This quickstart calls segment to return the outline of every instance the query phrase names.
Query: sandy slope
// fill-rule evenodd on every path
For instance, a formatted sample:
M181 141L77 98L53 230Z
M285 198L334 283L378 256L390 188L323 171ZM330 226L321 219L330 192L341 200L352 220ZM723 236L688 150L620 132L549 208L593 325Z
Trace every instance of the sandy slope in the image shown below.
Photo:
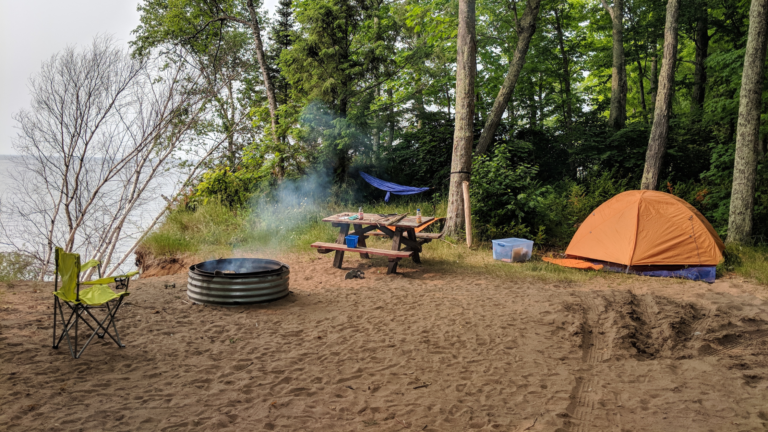
M386 277L380 262L371 270L366 262L349 257L345 266L365 268L367 279L344 281L344 272L330 267L331 256L290 258L292 295L276 303L251 307L225 308L192 305L186 300L184 275L135 281L120 323L125 349L100 340L77 361L70 358L67 349L51 350L51 287L27 283L4 289L0 301L0 430L199 430L437 431L492 430L511 431L760 431L768 426L768 290L729 277L713 285L635 277L610 276L584 284L550 284L431 272L427 267Z

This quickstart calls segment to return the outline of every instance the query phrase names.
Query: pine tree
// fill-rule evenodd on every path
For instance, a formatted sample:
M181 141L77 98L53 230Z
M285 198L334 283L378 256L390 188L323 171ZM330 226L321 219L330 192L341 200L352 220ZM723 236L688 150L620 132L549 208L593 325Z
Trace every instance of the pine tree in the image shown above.
M282 74L279 64L279 60L283 51L288 49L292 46L294 26L295 22L292 9L292 0L279 0L278 6L275 12L277 16L277 20L272 27L269 34L270 45L268 50L268 54L270 67L270 74L273 79L278 104L282 105L288 102L290 87L289 83Z

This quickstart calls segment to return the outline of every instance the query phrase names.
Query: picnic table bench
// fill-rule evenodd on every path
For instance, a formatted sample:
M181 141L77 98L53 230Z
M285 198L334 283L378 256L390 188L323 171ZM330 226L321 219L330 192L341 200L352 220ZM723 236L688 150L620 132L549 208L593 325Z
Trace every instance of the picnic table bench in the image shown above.
M340 213L323 219L322 221L332 223L332 227L339 227L339 232L335 243L315 242L310 246L317 249L319 253L326 253L335 252L333 267L341 269L345 252L355 252L360 253L361 258L368 259L372 255L378 255L387 257L389 262L386 274L396 273L398 262L404 258L410 258L417 264L421 263L419 254L422 250L422 245L429 242L433 239L438 238L440 234L416 233L416 229L430 224L434 221L435 217L423 217L420 223L415 216L407 217L396 223L388 226L381 222L386 220L389 215L382 215L365 213L363 219L350 220L347 218L357 213ZM369 235L375 235L386 236L392 239L392 245L390 249L368 248L365 242ZM357 248L348 248L345 244L345 237L351 233L359 237Z

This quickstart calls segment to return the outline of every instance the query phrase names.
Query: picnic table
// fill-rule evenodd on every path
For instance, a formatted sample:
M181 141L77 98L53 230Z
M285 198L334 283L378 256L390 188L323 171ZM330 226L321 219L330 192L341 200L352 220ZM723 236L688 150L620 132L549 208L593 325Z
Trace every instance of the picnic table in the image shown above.
M335 252L333 266L341 269L345 251L360 253L361 258L369 259L371 255L378 255L387 257L389 261L387 275L396 273L398 262L404 258L410 258L417 264L421 263L419 254L422 250L422 245L429 242L433 239L439 238L440 234L417 233L416 230L432 223L435 218L422 216L420 224L415 216L409 216L396 223L388 225L383 223L390 215L364 213L362 219L349 220L348 217L358 213L340 213L323 219L322 221L331 223L333 227L339 227L339 232L335 243L315 242L310 246L317 249L319 253L326 253ZM392 239L391 250L371 248L367 247L366 240L370 234L384 235ZM345 237L351 233L359 237L357 248L347 248L345 242Z

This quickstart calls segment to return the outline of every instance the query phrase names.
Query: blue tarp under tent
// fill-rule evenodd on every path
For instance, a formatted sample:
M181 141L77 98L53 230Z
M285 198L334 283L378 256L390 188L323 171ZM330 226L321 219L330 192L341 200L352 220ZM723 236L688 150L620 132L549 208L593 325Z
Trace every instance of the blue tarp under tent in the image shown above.
M387 192L385 198L385 202L389 202L391 194L400 195L410 195L424 192L430 189L429 187L421 188L416 187L404 186L382 180L374 177L364 172L360 172L361 177L369 184L376 188Z

